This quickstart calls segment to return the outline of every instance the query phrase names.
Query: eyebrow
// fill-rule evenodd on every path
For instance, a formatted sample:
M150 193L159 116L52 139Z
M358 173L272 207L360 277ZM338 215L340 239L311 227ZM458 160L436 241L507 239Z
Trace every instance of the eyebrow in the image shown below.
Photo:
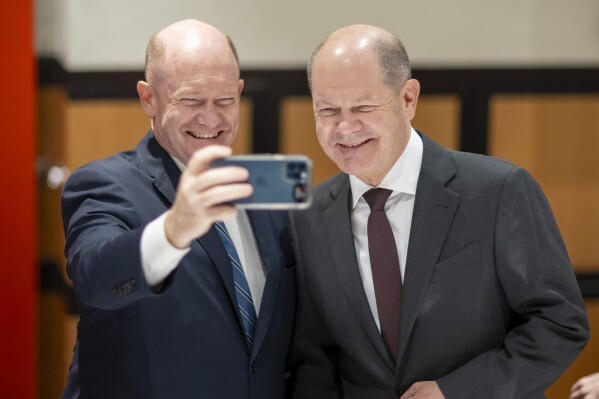
M323 99L315 99L313 102L315 106L321 106L325 105L326 106L336 106L327 100Z
M388 96L385 97L381 100L376 100L369 96L371 95L366 95L359 98L353 102L354 104L350 106L353 107L364 105L379 105L385 102ZM313 104L317 107L325 106L329 106L339 108L339 106L331 102L326 99L316 99Z
M378 102L369 96L371 95L365 95L365 96L358 98L357 103L366 102L367 102L373 103Z

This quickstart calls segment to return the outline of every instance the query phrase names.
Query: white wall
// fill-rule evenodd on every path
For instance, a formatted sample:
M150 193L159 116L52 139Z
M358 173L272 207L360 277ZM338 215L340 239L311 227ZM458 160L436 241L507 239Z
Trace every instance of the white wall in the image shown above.
M368 23L386 28L403 39L415 67L586 66L599 66L599 0L593 0L372 0L157 0L38 0L38 54L55 56L61 60L65 68L70 71L103 70L139 70L143 68L145 46L150 36L172 22L187 18L196 18L212 24L231 36L237 45L243 68L302 68L314 47L329 33L342 26L355 23Z

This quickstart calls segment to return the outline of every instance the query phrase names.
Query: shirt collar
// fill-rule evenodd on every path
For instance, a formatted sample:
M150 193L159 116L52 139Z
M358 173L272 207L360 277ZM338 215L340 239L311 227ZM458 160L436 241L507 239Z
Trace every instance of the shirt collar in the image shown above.
M186 168L186 166L185 164L175 157L169 154L169 155L173 160L177 166L180 170L182 172L184 172Z
M410 137L404 150L390 170L377 187L389 189L393 191L392 196L403 193L415 195L419 175L422 161L423 149L422 139L413 128L411 128ZM374 187L364 182L354 175L349 175L352 194L352 209L355 209L358 201L366 191Z

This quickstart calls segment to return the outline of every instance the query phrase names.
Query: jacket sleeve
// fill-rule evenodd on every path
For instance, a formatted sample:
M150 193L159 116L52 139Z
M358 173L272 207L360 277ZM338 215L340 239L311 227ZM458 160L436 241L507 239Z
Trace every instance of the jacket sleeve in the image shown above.
M512 312L516 315L517 323L506 335L503 348L483 353L437 381L446 398L533 398L535 393L542 392L550 386L576 358L585 345L589 337L589 328L584 305L566 250L548 203L540 188L531 176L522 169L516 169L505 178L498 205L495 232L495 265L499 279L498 283Z
M98 162L84 166L73 173L67 181L62 194L62 210L66 241L65 248L68 275L72 281L79 302L88 306L105 309L116 309L124 307L146 296L155 294L145 281L141 264L140 243L143 227L138 219L137 205L133 202L131 192L103 163Z

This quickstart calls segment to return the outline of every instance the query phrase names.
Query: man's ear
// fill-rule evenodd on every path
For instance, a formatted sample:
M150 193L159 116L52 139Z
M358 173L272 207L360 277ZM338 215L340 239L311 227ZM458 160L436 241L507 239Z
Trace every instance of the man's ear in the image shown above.
M403 97L403 104L405 108L405 114L408 119L411 120L413 119L416 113L417 104L419 96L420 88L419 82L415 79L409 79L404 85L402 97Z
M154 96L152 88L147 82L143 81L139 81L137 84L137 90L140 101L143 109L147 116L151 119L155 116L154 102Z
M242 91L244 86L244 81L243 79L239 79L238 86L238 98L242 97L241 96Z

